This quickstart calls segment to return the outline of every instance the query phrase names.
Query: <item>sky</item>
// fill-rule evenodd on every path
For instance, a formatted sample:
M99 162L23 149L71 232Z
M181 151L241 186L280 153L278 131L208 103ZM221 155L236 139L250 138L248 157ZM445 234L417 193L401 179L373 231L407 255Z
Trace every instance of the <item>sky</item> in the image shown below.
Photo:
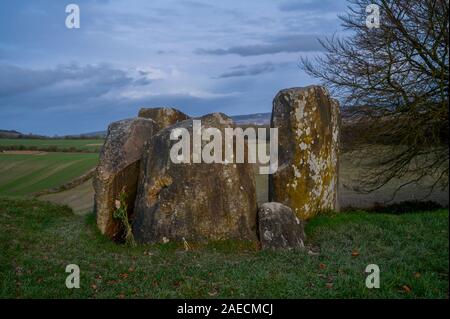
M70 1L50 0L1 0L0 5L0 129L13 129L26 133L53 135L77 134L105 130L112 121L134 117L141 107L172 106L192 116L215 112L237 115L271 111L273 98L280 89L317 84L317 80L307 76L299 67L301 57L313 57L324 53L318 40L342 32L338 15L346 11L346 0L213 0L74 0ZM66 28L66 6L72 2L80 7L80 29Z

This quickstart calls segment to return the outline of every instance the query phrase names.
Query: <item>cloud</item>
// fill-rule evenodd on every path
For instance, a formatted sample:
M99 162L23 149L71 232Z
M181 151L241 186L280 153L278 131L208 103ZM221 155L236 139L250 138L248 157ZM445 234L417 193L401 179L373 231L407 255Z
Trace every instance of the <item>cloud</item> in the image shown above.
M139 106L173 105L192 115L218 111L235 114L270 111L272 98L280 88L310 84L311 80L291 62L285 68L280 63L295 59L282 53L313 55L322 49L316 38L335 32L338 24L336 14L331 11L332 0L312 2L286 0L274 1L258 1L257 11L253 2L235 0L217 3L205 0L167 1L159 0L152 1L140 0L130 1L78 0L81 10L82 28L77 30L68 30L65 26L65 4L50 0L34 1L0 1L0 128L10 128L39 133L77 133L104 129L110 121L135 116ZM77 64L57 65L77 60ZM211 80L212 76L224 80ZM109 64L95 64L102 61Z
M155 92L151 95L152 83L152 71L138 69L122 70L107 64L93 65L61 65L53 68L36 70L9 64L0 64L0 127L41 134L74 134L105 129L111 121L136 116L139 108L144 106L148 107L166 105L174 106L192 115L200 115L215 110L227 112L237 99L236 94L231 94L208 92L184 92L180 90L167 93ZM135 90L151 93L136 95L129 94Z
M204 3L197 1L185 0L185 1L178 3L182 6L187 8L202 9L214 9L215 7L215 6L209 3Z
M309 12L320 12L324 13L331 12L335 11L337 13L341 11L345 8L346 1L330 0L323 0L319 1L307 0L290 0L288 1L284 1L278 5L278 10L286 12L296 11Z
M254 76L266 73L274 72L278 68L282 66L286 65L286 63L279 63L266 62L257 64L249 65L238 65L233 67L228 71L221 74L216 78L222 79L223 78L227 78L247 76Z
M250 56L255 56L268 54L285 53L305 52L316 51L322 51L324 50L318 39L322 37L314 34L303 34L301 35L296 35L284 36L273 39L264 44L246 45L236 46L225 49L197 49L195 52L202 55L225 55L234 54L245 57Z
M52 99L48 96L33 92L31 97L16 98L11 106L5 104L0 100L2 116L0 120L0 128L14 129L24 132L53 135L77 134L105 130L110 123L118 120L137 116L138 110L143 107L172 106L192 116L198 116L215 111L229 113L230 107L236 103L237 99L233 97L201 98L186 94L163 94L140 98L122 98L115 96L104 95L96 97L85 98L79 101Z
M128 86L133 86L148 85L150 81L145 74L140 73L138 77L134 78L124 70L116 69L107 64L81 66L77 64L61 65L51 69L47 69L35 70L4 63L0 63L0 98L21 94L37 90L45 90L48 92L65 86L70 87L69 91L75 89L77 92L92 93L93 95L104 94L111 90Z

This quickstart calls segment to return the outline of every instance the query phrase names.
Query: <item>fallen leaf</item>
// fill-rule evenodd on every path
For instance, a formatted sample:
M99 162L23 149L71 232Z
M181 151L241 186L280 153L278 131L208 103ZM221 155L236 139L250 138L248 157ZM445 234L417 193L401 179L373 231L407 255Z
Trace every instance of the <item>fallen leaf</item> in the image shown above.
M120 299L124 299L125 297L126 296L122 293L118 295L119 300Z
M326 267L326 265L322 263L320 263L319 266L320 269L325 269Z
M333 288L333 283L326 283L326 288L330 289Z
M422 275L418 272L417 271L414 275L415 278L420 278L421 276Z
M407 293L411 292L412 288L407 285L403 285L402 287L403 291Z
M355 251L352 251L351 255L352 257L356 257L360 255L360 254L357 250L353 250Z
M94 284L93 285L92 283L91 288L95 290L97 289L97 286Z
M124 279L128 278L128 274L126 273L121 273L123 274L119 274L119 277Z

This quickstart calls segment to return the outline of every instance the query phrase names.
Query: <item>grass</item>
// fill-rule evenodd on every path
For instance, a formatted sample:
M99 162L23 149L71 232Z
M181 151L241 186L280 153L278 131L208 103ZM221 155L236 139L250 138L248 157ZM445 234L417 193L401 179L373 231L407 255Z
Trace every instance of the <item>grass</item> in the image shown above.
M90 153L56 153L34 154L0 154L0 196L27 196L33 193L44 189L56 187L70 181L86 172L97 164L98 158L98 154Z
M297 251L283 252L259 251L247 243L233 242L214 242L192 251L185 251L179 244L145 245L132 248L114 244L98 233L93 215L75 216L69 208L35 200L0 199L0 297L7 298L229 298L448 298L448 278L449 264L448 229L449 215L447 210L396 215L376 214L357 212L318 216L307 225L308 242L320 247L320 254L316 256ZM381 289L366 289L365 284L365 266L373 263L378 264L381 270ZM81 289L67 289L65 285L65 267L69 264L78 264L81 270Z
M0 150L3 146L6 149L10 148L17 149L29 150L56 151L68 150L72 151L81 151L98 152L103 144L104 140L100 139L8 139L0 138Z

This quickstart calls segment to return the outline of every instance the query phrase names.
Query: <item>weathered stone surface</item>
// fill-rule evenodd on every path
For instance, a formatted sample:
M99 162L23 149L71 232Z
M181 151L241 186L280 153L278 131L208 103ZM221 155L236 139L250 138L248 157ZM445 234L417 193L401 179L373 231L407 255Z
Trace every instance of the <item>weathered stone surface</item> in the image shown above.
M171 130L177 128L185 128L193 136L193 120L186 120L159 132L150 142L143 157L136 201L133 233L137 242L144 243L149 243L186 240L196 242L207 240L235 239L244 240L257 240L256 218L257 210L254 175L251 164L193 163L193 154L189 163L172 163L170 156L171 147L176 141L170 141ZM213 127L220 129L224 137L224 127L232 127L232 120L223 114L215 113L201 117L202 129ZM209 142L203 140L202 147Z
M110 124L105 142L102 149L93 182L95 193L95 209L98 226L101 232L112 238L118 239L122 232L119 222L112 217L115 210L115 200L119 199L119 196L122 191L126 191L128 202L129 215L131 217L134 204L139 173L140 161L142 154L144 145L149 139L158 129L156 124L152 119L139 118L123 120Z
M262 249L272 248L277 249L300 249L304 248L304 241L305 237L304 230L304 222L300 221L294 214L290 208L280 203L274 202L269 202L261 205L258 211L259 227L259 235Z
M156 122L160 129L163 129L176 123L189 119L190 117L184 113L176 109L169 107L159 107L155 108L142 108L139 110L138 117L149 118Z
M271 126L278 128L279 142L279 167L277 172L269 177L269 200L280 202L292 208L293 212L301 219L308 219L321 210L338 209L338 158L340 119L339 105L337 101L330 98L328 91L324 88L319 86L311 86L303 88L293 88L280 91L274 99Z

